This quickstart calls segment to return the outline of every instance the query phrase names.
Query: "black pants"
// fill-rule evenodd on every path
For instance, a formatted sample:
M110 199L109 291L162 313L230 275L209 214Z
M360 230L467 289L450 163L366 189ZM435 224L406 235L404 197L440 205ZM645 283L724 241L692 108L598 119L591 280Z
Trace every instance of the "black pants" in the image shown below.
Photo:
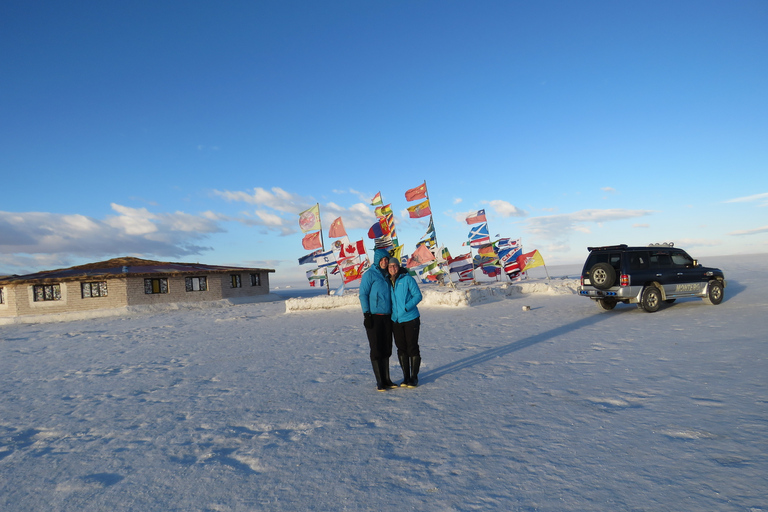
M370 349L370 358L373 360L387 358L391 357L392 353L392 324L390 315L383 315L373 314L373 325L370 329L366 329L366 333L368 338Z
M420 351L418 342L420 327L420 317L404 323L392 323L392 330L397 348L398 357L403 356L413 357L420 356Z

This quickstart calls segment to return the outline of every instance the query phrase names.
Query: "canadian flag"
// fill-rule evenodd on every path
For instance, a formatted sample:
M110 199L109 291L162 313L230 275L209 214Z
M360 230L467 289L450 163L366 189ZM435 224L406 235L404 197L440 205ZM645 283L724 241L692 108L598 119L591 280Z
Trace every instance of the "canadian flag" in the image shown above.
M339 253L339 260L361 256L365 254L365 248L363 239L354 243L346 244L342 245L341 249Z

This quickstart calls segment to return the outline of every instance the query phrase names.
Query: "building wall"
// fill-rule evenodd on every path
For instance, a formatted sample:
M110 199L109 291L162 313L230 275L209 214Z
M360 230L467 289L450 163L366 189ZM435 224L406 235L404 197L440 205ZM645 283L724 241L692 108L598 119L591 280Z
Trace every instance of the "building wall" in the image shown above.
M269 293L268 272L261 272L261 286L250 286L250 272L239 273L241 280L241 288L231 288L231 274L203 274L178 277L168 277L168 293L150 294L145 293L144 278L128 278L127 301L129 305L142 305L184 302L191 302L214 301L228 298L247 297L265 294ZM206 277L207 291L186 291L186 277Z
M34 301L33 284L18 284L4 286L5 304L0 305L0 317L11 317L15 316L66 313L121 307L127 305L125 294L126 283L124 279L108 279L107 284L107 297L99 297L83 298L81 291L81 281L75 281L59 282L61 293L61 299L49 301ZM93 282L92 280L82 282Z

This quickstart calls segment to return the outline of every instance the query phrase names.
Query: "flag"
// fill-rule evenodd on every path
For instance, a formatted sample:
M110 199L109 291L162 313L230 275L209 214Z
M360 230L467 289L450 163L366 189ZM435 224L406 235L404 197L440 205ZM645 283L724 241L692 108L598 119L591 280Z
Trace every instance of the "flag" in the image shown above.
M392 238L388 235L382 235L384 236L374 238L374 248L377 249L381 248L388 249L394 246Z
M306 210L299 214L299 225L303 233L322 229L321 228L319 210L319 204L316 204L315 206Z
M312 280L326 279L326 273L325 269L321 268L316 268L318 269L311 270L306 272L307 279L311 281Z
M432 214L430 207L429 200L426 200L413 206L407 208L410 218L421 218Z
M319 287L323 287L325 284L325 279L323 278L324 279L312 280L309 283L310 288L311 287L316 287L316 283L319 283Z
M467 224L474 224L482 222L486 222L485 210L483 209L473 214L467 215L466 220Z
M413 201L425 198L427 191L426 186L426 182L422 183L424 184L418 186L405 192L405 197L407 201Z
M383 205L383 202L380 192L376 192L378 193L371 199L371 206Z
M302 240L302 244L305 250L309 250L321 248L322 246L320 238L320 231L315 232L307 234Z
M459 281L462 282L468 281L472 281L474 280L474 276L473 269L468 269L470 270L466 270L459 272L458 271L459 277Z
M393 212L391 208L391 204L387 204L389 205L384 205L376 207L374 212L376 217L381 217L393 214Z
M470 253L466 253L458 256L454 258L449 258L448 263L450 272L459 273L464 271L473 269L473 263L472 258Z
M379 238L386 235L390 235L391 231L389 224L386 217L380 217L376 223L372 225L368 232L368 237L371 239Z
M537 249L533 251L519 256L517 260L520 266L520 270L524 271L533 268L540 266L544 266L544 261L541 255Z
M336 260L333 253L333 250L329 250L329 251L319 254L315 257L315 261L318 265L318 267L325 267L333 265L336 263Z
M361 256L365 254L365 250L364 241L361 239L353 244L349 243L343 246L342 247L339 253L339 259L341 260L349 258L357 257Z
M491 266L483 266L482 268L482 272L489 277L495 277L500 275L501 273L501 269L497 267Z
M347 236L341 217L339 217L333 221L329 229L329 238L337 238Z
M521 247L521 240L517 239L513 240L509 238L499 238L494 244L497 249L499 253L503 250L508 249L512 249L516 248Z
M495 258L497 257L496 254L493 244L486 244L479 247L478 248L478 255L485 256L489 256Z
M488 256L476 255L473 260L474 267L477 268L481 268L481 267L495 264L499 260L494 256Z
M436 239L434 238L428 238L426 239L421 240L416 244L418 248L419 245L426 245L430 250L436 247Z
M451 259L451 256L449 251L448 248L444 247L442 247L441 256L444 261L447 261Z
M321 250L317 250L313 252L301 257L298 259L299 265L301 265L309 263L314 263L315 259L314 259L316 255L320 254Z
M347 284L362 277L364 263L360 263L352 266L342 268L343 276L343 280L344 284Z
M422 245L417 248L413 253L407 264L408 268L419 266L432 261L435 259L433 254L429 250L426 246Z
M427 238L436 238L436 235L433 221L432 217L430 217L430 221L426 232L422 237L422 239Z
M399 260L402 258L402 254L403 246L399 245L390 250L390 254L392 258L395 258Z
M468 235L469 243L470 247L479 247L490 242L489 233L487 227L487 223L483 223L475 226L471 229Z

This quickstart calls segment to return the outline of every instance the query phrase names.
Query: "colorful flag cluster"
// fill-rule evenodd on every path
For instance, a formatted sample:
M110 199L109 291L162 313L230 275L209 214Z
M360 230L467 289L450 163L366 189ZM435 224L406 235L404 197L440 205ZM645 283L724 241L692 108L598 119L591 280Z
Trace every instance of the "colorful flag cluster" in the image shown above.
M377 219L376 223L372 225L368 232L368 237L374 240L374 248L381 248L390 249L398 244L397 236L395 230L394 213L391 208L391 204L384 205L380 191L371 199L371 206L375 206L374 213Z

